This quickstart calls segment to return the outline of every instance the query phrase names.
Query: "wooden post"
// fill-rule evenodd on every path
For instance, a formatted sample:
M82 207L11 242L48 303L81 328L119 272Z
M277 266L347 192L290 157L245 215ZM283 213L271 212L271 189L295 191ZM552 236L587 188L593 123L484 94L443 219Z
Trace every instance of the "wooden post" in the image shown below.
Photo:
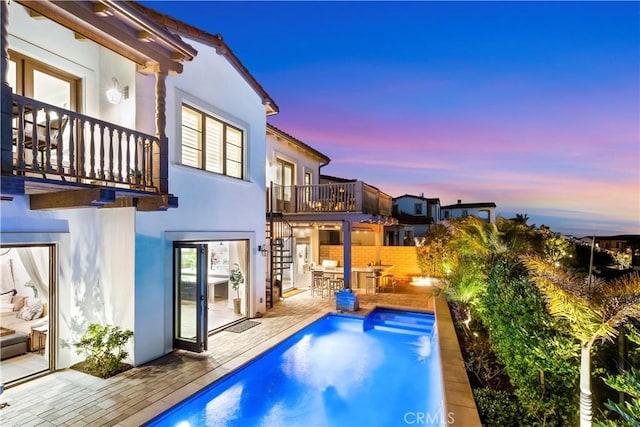
M9 58L8 49L8 5L7 0L1 0L0 8L0 51L0 76L1 80L0 89L0 104L1 108L0 125L0 160L1 158L0 170L3 175L13 173L12 134L12 111L13 107L12 94L12 89L9 85L8 78L8 62Z
M155 87L156 109L155 119L156 131L156 136L159 140L158 146L154 145L151 149L152 164L152 183L159 189L160 193L169 194L168 181L168 139L166 135L166 73L158 68L155 73L156 83Z

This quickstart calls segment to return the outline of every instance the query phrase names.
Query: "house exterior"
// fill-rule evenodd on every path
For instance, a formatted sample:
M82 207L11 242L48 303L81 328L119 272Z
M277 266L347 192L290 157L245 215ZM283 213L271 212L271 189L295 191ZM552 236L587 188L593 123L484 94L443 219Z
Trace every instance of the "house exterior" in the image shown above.
M400 245L413 245L415 237L424 237L429 230L440 221L440 200L437 198L425 198L423 194L419 196L406 194L401 196L393 198L393 215L403 227L398 226L394 227L388 227L385 231L387 241L392 242L396 242Z
M267 233L269 242L268 269L271 273L268 282L273 285L275 302L280 291L296 287L306 287L311 284L312 270L321 267L324 261L336 265L344 271L344 282L348 287L357 282L356 277L351 278L352 268L363 267L369 262L380 262L379 250L383 240L383 226L396 223L391 216L391 197L378 189L359 180L347 179L321 174L321 168L329 163L329 158L298 139L271 125L267 126L267 210L268 228L273 231ZM367 245L376 246L378 256L366 261L360 260L352 262L351 251L353 245ZM326 244L340 245L343 249L339 256L321 252Z
M129 346L130 362L138 366L178 348L203 351L208 331L265 310L265 266L257 247L266 240L264 222L266 117L279 111L275 103L218 36L207 33L132 2L2 2L2 167L0 225L1 291L18 296L40 303L38 327L47 332L41 371L65 368L80 360L73 347L90 323L112 324L135 332ZM236 291L228 279L233 269L239 269L244 279ZM24 333L15 328L14 334L32 344L28 323Z
M489 223L495 223L496 219L495 209L496 211L496 204L492 202L464 203L459 199L456 204L441 206L441 213L440 220L445 220L451 218L456 218L470 216L475 216Z

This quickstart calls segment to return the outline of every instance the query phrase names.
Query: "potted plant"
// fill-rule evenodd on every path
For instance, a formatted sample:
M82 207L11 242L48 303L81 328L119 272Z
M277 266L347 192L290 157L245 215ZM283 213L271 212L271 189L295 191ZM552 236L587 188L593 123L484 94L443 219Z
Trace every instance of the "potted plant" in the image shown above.
M230 280L233 290L236 291L236 297L233 301L234 305L234 311L236 314L240 314L240 304L241 302L239 294L239 290L240 284L244 283L244 277L242 273L238 264L236 263L230 273Z
M130 180L131 181L137 185L140 185L142 180L142 171L136 168L131 168L129 172L129 176Z

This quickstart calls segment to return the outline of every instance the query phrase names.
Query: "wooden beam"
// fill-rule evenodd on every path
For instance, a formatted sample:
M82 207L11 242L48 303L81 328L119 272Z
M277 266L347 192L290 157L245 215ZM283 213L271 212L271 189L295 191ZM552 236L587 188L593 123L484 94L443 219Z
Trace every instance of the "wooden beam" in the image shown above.
M174 196L170 195L163 195L161 196L141 197L137 199L137 206L136 204L137 211L143 212L158 211L165 211L170 208L174 208L178 207L178 198Z
M130 197L120 197L115 200L114 203L109 203L102 206L102 208L112 208L135 207L137 211L144 212L165 211L170 208L178 208L178 197L171 195L160 195L158 196Z
M67 208L92 207L100 207L107 203L113 203L116 199L116 194L115 189L105 188L91 188L87 189L62 191L58 192L44 193L30 195L30 210L62 209Z
M53 2L35 1L19 1L17 1L34 13L44 16L73 31L141 65L145 64L150 60L160 63L164 68L174 70L178 73L182 73L182 64L172 59L171 55L175 50L158 43L146 43L141 41L136 37L137 31L136 25L130 22L115 16L103 17L95 14L92 8L92 2L80 1L57 1Z

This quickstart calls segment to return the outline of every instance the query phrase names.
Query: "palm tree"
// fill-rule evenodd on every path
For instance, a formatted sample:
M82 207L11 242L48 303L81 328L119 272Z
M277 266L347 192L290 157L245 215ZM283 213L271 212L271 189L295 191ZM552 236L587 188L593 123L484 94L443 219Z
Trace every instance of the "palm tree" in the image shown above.
M555 266L552 262L536 256L523 256L522 259L529 273L530 278L546 298L550 314L568 321L573 335L581 344L580 391L580 427L591 426L592 417L591 370L590 354L591 348L597 340L612 339L618 334L616 327L626 322L631 318L640 319L640 276L636 273L619 278L608 284L599 279L586 281L584 276L580 276Z

